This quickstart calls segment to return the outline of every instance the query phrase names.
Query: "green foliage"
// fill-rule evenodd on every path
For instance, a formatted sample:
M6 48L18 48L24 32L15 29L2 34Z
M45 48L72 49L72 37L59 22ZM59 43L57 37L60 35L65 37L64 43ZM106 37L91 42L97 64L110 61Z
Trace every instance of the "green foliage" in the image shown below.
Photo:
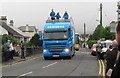
M88 40L87 43L89 47L90 48L91 48L93 44L97 43L97 40Z
M26 47L26 48L30 48L34 49L36 47L30 42L26 43L25 41L24 44Z
M4 34L2 37L2 43L6 42L8 40L12 40L12 37L10 35Z
M101 38L104 28L103 26L98 25L93 33L92 37L93 37L94 40L99 40Z
M110 32L110 26L106 26L105 28L102 26L98 25L92 35L90 35L89 40L98 40L102 38L105 38L105 40L111 39L112 41L115 37L115 33Z
M36 33L32 38L30 41L30 42L36 46L41 46L42 45L42 41L39 40L39 34Z
M8 40L9 40L14 44L12 45L16 44L19 44L20 42L20 41L14 38L10 35L4 34L2 37L2 44Z
M115 33L110 32L110 26L106 26L104 29L104 30L102 34L102 38L105 38L106 40L111 39L111 40L115 38Z

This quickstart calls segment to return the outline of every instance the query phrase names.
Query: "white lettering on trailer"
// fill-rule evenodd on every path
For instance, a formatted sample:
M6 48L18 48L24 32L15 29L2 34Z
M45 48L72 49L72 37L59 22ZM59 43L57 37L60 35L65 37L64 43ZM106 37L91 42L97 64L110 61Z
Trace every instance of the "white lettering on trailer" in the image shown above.
M46 28L64 28L64 26L49 26Z

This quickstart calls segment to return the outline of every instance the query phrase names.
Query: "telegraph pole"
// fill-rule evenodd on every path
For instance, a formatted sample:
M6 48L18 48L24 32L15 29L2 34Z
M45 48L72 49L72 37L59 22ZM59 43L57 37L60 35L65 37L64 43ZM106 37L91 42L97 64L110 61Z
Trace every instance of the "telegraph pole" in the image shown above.
M83 45L84 49L86 45L85 44L86 39L85 41L86 37L85 39L86 36L86 26L84 22L84 41Z
M100 3L100 26L102 26L102 3Z
M101 38L101 33L102 21L102 3L100 3L100 23L99 28L100 26L99 30L99 34L98 32L99 35L100 40Z
M84 43L86 40L85 41L86 37L85 39L86 36L86 26L84 22Z

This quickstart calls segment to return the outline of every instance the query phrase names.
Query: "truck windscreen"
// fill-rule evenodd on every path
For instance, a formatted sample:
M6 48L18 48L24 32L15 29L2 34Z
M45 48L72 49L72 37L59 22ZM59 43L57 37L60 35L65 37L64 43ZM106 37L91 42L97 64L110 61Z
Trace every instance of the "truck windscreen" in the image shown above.
M46 40L63 40L61 39L67 40L68 38L68 32L66 31L44 31L44 35L43 39Z

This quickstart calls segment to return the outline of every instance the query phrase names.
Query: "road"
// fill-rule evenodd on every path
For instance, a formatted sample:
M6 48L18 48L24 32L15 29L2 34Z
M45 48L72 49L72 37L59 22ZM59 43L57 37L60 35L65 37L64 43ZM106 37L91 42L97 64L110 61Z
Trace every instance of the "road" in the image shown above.
M22 63L9 66L5 67L2 68L2 75L5 76L17 76L18 78L22 76L99 76L99 64L95 57L91 55L90 56L90 51L88 49L82 48L81 47L80 51L76 51L76 54L75 55L71 60L67 59L58 59L48 60L44 60L42 55L40 54L41 55L37 58L33 60L24 62Z

